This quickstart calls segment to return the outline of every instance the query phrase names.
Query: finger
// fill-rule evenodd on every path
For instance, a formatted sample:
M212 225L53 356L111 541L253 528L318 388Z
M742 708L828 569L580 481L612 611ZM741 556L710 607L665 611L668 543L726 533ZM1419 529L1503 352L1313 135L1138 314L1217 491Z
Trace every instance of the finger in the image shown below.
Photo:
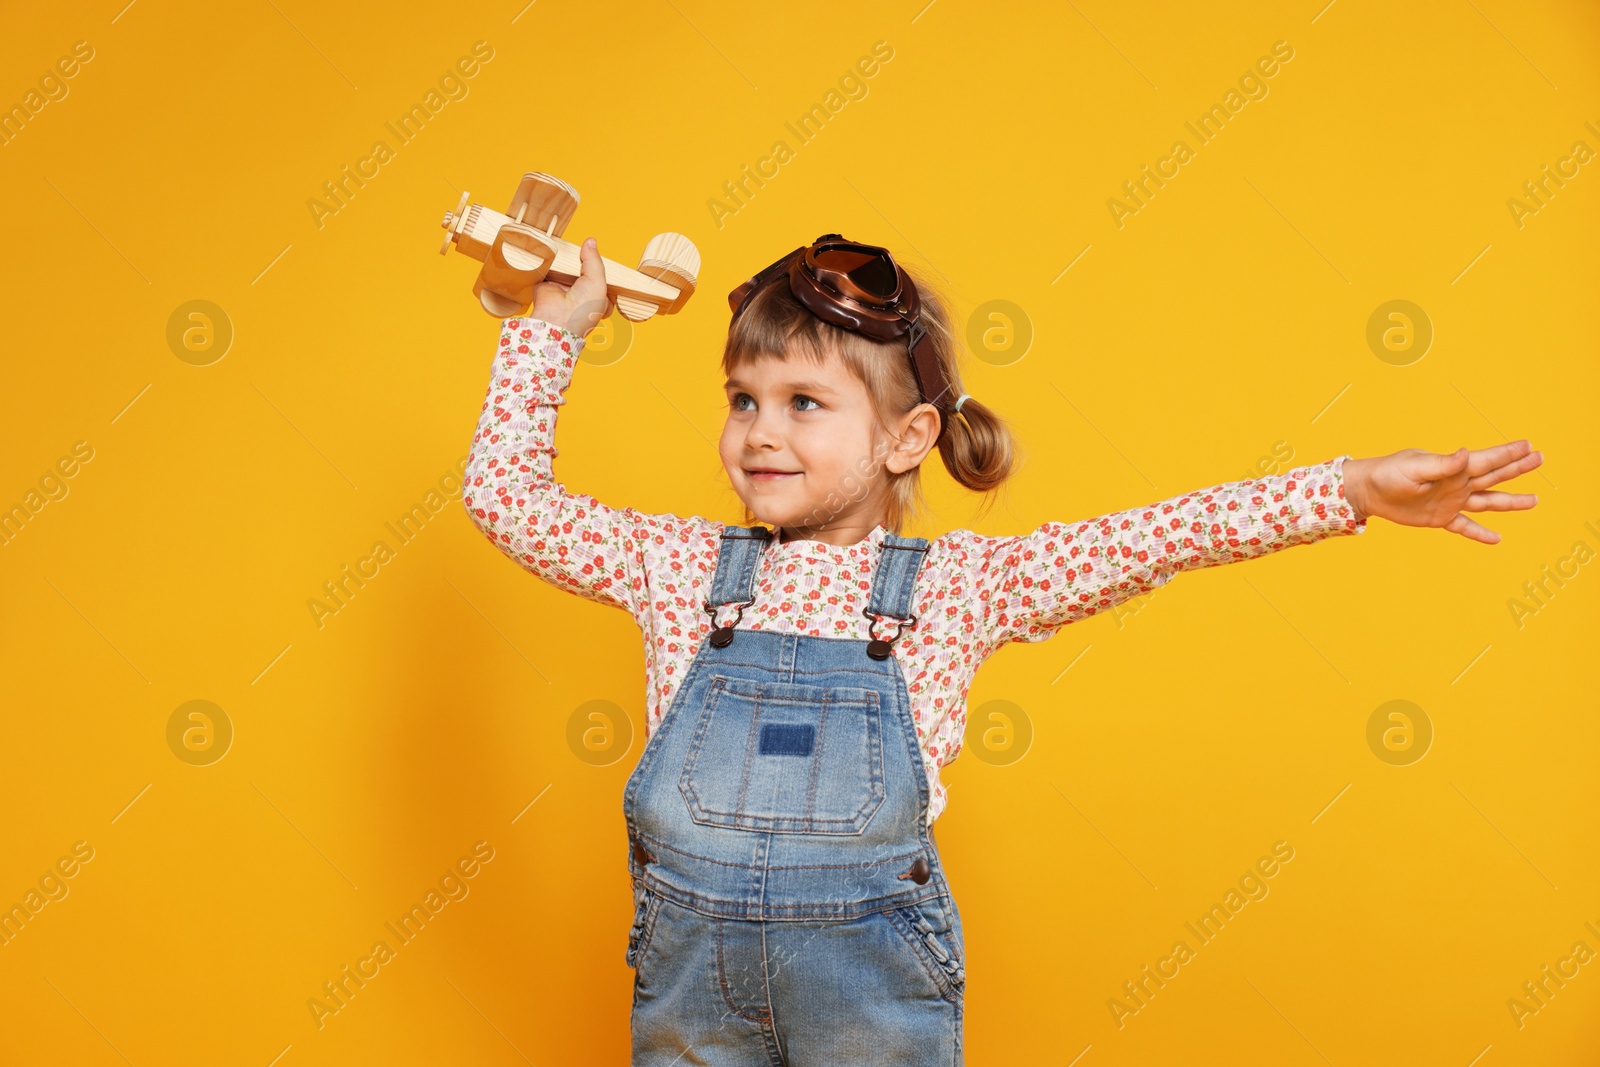
M1462 510L1471 512L1527 510L1537 505L1537 496L1533 494L1512 494L1496 491L1491 492L1474 492L1469 495Z
M1469 489L1480 489L1512 479L1541 465L1544 457L1541 452L1533 451L1519 459L1471 479Z
M1471 474L1475 476L1491 472L1528 454L1531 450L1530 442L1525 439L1484 449L1471 451L1467 468Z
M1434 454L1425 452L1413 459L1414 466L1408 473L1418 481L1434 481L1458 473L1464 469L1469 457L1468 449L1462 448L1451 454Z
M1501 535L1487 529L1463 514L1458 513L1444 528L1485 544L1497 544L1501 539Z

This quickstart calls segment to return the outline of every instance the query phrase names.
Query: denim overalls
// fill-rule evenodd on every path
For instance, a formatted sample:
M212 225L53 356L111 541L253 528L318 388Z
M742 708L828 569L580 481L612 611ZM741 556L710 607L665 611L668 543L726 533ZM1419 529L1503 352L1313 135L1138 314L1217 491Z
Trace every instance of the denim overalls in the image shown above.
M702 1064L718 1067L845 1067L860 1064L960 1067L964 977L961 923L927 821L929 790L903 674L890 644L910 624L916 575L930 542L887 533L874 573L866 612L873 641L732 628L752 600L755 578L773 532L762 526L724 528L707 605L714 625L624 788L636 911L626 957L635 974L631 1027L633 1067Z

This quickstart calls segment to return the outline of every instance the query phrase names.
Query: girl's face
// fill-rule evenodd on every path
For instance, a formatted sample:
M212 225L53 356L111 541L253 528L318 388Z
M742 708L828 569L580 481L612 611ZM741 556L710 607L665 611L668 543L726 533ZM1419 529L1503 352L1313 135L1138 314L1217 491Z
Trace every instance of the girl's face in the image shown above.
M843 546L857 542L887 516L888 472L900 473L917 465L933 445L928 429L937 426L933 407L923 404L906 415L898 443L877 421L866 386L834 354L821 366L802 356L785 360L763 356L744 362L727 381L728 414L718 449L734 490L758 520L784 529L785 539L806 538Z

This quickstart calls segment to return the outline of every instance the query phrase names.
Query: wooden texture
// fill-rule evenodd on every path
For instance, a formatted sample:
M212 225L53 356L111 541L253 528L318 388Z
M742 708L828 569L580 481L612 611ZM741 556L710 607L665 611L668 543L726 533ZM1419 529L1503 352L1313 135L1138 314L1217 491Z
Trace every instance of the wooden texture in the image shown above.
M526 313L532 306L534 287L544 279L570 285L582 273L579 246L562 238L582 199L576 190L556 177L532 171L524 176L506 214L469 202L470 194L464 192L454 211L446 212L442 224L447 233L439 252L446 254L451 243L462 253L484 263L472 288L485 312L500 318ZM603 257L608 298L625 318L635 322L679 311L693 294L701 264L698 249L685 235L669 232L656 235L647 242L637 270Z

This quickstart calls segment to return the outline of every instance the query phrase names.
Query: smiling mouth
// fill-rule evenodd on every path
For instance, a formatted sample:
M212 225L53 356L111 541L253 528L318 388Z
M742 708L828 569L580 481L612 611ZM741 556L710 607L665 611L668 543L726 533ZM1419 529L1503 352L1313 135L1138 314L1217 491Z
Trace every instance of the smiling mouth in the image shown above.
M780 480L790 476L794 476L802 473L797 471L784 471L773 469L752 469L746 468L745 473L752 479L759 482L770 482Z

